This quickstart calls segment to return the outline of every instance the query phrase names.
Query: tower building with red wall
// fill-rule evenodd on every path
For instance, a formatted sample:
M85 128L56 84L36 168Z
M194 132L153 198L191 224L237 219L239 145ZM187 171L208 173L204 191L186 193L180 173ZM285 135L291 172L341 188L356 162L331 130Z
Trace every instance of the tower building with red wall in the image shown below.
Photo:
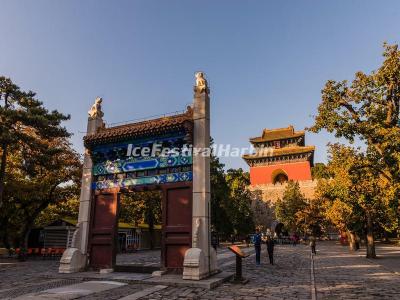
M249 139L255 150L255 153L244 155L243 158L250 167L250 172L251 190L262 190L264 200L276 201L283 193L287 181L291 180L299 182L300 187L306 197L313 198L315 184L312 179L311 173L311 169L313 162L315 147L305 145L305 131L295 131L293 125L285 128L271 129L264 129L261 136Z

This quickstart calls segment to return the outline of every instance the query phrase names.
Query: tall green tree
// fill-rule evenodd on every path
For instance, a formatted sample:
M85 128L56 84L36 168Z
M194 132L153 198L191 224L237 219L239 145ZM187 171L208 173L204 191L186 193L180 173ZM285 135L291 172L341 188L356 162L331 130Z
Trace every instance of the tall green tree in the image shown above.
M332 154L328 166L332 174L331 178L318 180L315 194L316 198L322 201L324 208L323 212L325 219L336 227L341 232L346 232L349 239L350 250L356 250L356 237L363 234L363 215L362 210L353 194L350 191L351 181L349 177L348 165L337 160L342 158Z
M229 216L236 234L243 235L251 233L254 229L254 221L253 214L251 209L252 197L251 193L248 189L250 182L249 174L245 172L240 168L238 169L228 169L226 176L226 180L230 189L230 199L231 203L229 212Z
M289 181L284 191L282 199L278 199L275 205L275 211L277 219L284 224L284 227L288 230L294 232L300 229L299 222L298 213L305 209L307 202L305 197L301 192L300 187L298 182L293 181Z
M367 238L367 251L366 256L369 258L376 258L374 237L378 228L392 231L395 224L395 213L388 205L385 188L386 184L382 182L379 172L371 168L364 168L367 158L365 154L356 149L338 144L330 145L330 160L328 164L329 171L333 174L332 179L318 182L317 193L318 197L324 197L326 201L326 217L341 229L344 229L350 233L351 240L354 245L354 236L357 234L364 234ZM350 248L354 248L353 244Z
M68 141L59 139L48 141L47 150L37 149L34 151L21 151L15 152L11 155L7 172L8 181L4 192L2 216L2 222L7 225L2 227L5 237L12 237L14 246L18 246L22 248L26 248L29 233L42 211L52 204L56 204L69 198L76 197L79 193L81 169L81 164L78 154L70 148ZM9 240L5 240L6 245Z
M8 157L10 153L23 149L25 151L41 149L45 149L47 145L41 141L55 138L67 138L71 135L65 128L61 126L61 122L71 118L56 111L49 112L40 101L35 98L35 93L31 91L26 92L22 90L8 78L0 75L0 147L1 151L0 166L0 208L2 207L4 194L5 184L7 177L6 170Z
M0 234L4 244L9 247L9 240L14 240L24 248L26 244L26 237L36 218L50 203L54 203L71 191L70 186L80 171L80 165L79 156L72 149L68 141L70 134L61 124L70 118L56 111L49 112L40 101L35 98L35 93L31 91L24 92L8 78L0 76Z
M331 177L331 175L328 170L327 166L323 163L315 163L311 170L313 180L323 179L327 179Z
M247 188L250 182L249 178L249 174L240 169L235 170L231 169L225 172L224 165L219 160L219 158L212 153L210 159L210 172L211 194L210 204L211 216L211 225L213 230L226 237L232 234L237 234L241 235L250 233L254 228L254 222L251 208L252 196L250 192Z
M230 190L225 177L224 165L220 162L218 157L211 153L210 162L210 176L211 194L210 205L211 223L212 229L220 234L227 236L233 233L233 226L232 221L229 215L230 208L232 204L230 200Z
M319 106L314 125L309 129L314 132L319 132L324 129L332 133L337 137L347 139L350 143L357 139L365 143L364 159L359 167L363 169L369 169L369 173L378 172L382 184L385 185L385 197L389 205L395 212L397 216L397 228L400 229L399 205L400 187L400 129L399 125L400 89L400 52L397 45L384 44L383 63L377 70L367 74L358 71L350 85L346 80L340 81L328 80L322 91L322 101Z
M324 213L324 201L318 198L316 199L311 199L306 201L306 204L303 209L297 211L296 216L296 225L303 233L319 236L326 230L329 224L326 221Z
M71 196L63 199L55 203L50 204L47 208L42 211L35 220L35 226L41 227L46 226L60 219L64 218L74 220L78 220L79 208L80 201L79 198L80 187L70 187L76 190Z
M274 207L271 201L264 201L262 198L262 190L256 190L251 193L252 198L251 207L255 228L259 228L263 231L265 231L269 228L271 228L275 218L276 220Z

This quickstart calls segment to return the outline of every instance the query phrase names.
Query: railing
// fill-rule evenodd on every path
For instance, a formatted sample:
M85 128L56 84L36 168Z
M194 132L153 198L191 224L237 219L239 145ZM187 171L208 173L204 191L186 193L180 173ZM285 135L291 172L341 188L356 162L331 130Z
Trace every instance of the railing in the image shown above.
M141 243L141 233L133 232L132 235L128 235L126 239L126 249L129 250L136 250L140 249Z

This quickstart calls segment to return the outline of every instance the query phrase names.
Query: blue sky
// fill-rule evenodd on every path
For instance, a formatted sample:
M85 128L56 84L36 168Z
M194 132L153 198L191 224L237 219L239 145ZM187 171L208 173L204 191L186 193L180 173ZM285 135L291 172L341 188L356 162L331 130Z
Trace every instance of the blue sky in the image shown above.
M105 119L109 123L135 119L184 109L192 100L193 73L197 70L204 70L211 85L212 135L217 143L229 143L237 147L248 146L248 137L260 135L263 128L284 127L292 123L298 130L311 125L320 99L320 92L327 79L351 79L357 70L369 72L381 64L382 42L398 43L400 30L400 1L206 1L132 1L12 1L0 0L0 74L10 77L22 88L34 90L47 107L71 114L71 120L66 125L74 135L72 140L76 149L82 153L82 138L86 129L87 112L97 95L103 97ZM306 143L317 145L315 161L326 161L326 143L335 139L326 133L314 134L307 133ZM227 167L248 167L240 158L224 158Z

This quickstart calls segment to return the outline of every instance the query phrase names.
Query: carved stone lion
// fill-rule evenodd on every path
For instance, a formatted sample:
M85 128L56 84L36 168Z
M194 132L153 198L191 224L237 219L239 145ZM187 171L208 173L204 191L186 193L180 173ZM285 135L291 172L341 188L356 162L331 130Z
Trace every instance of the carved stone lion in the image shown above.
M196 72L195 76L196 80L196 90L200 92L206 91L207 93L208 91L208 83L206 79L204 77L204 73L202 72Z
M101 97L97 97L95 100L95 102L92 106L90 110L88 111L89 117L93 119L97 117L103 117L104 114L101 109L102 98Z

